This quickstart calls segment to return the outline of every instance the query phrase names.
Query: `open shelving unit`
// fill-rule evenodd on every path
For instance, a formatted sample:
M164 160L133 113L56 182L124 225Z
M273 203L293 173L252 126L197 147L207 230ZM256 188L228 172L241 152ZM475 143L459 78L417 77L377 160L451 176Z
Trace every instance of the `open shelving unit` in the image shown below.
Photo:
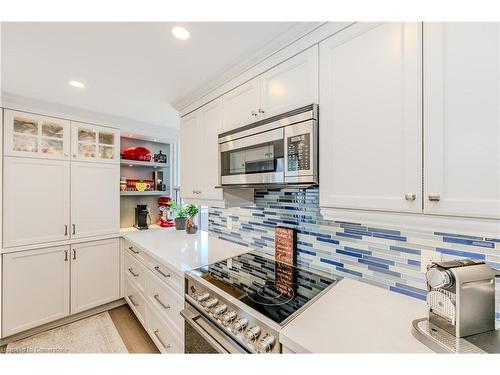
M124 178L144 180L149 179L153 179L153 172L158 171L163 172L163 183L167 189L163 191L156 190L148 191L120 191L120 224L121 228L128 228L133 226L134 222L134 208L139 204L145 204L150 208L151 222L153 225L158 218L159 213L157 201L160 196L172 196L172 172L171 168L172 154L172 145L169 143L153 140L147 137L142 137L138 135L122 135L120 145L121 152L127 148L140 146L148 148L154 156L161 150L163 154L167 155L167 163L158 163L154 162L120 159L120 176Z

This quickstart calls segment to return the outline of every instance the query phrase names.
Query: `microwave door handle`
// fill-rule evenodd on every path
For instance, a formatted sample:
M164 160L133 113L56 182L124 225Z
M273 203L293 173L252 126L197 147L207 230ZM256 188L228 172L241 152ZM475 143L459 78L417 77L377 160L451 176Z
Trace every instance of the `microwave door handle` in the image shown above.
M224 152L244 148L275 141L283 140L284 136L284 128L279 128L273 130L253 135L219 144L219 152Z
M211 323L200 314L196 313L193 313L192 309L188 307L180 312L180 314L189 325L220 353L226 354L235 353L247 353L243 348L239 347L236 343L232 343L229 338L224 337L212 323Z

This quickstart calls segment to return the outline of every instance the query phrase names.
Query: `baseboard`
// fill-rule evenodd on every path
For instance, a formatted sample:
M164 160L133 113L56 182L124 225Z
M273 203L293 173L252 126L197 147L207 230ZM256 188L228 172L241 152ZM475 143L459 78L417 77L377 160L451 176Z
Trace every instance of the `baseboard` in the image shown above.
M0 346L6 345L10 342L22 339L56 328L88 317L94 315L119 307L128 304L122 297L121 299L96 307L83 312L66 317L25 331L0 339Z

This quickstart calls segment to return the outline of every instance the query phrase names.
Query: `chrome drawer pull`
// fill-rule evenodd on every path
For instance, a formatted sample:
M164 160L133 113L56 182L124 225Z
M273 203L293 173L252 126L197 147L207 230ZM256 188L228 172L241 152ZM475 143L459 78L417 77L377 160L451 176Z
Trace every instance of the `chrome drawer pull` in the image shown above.
M416 199L416 194L414 193L406 193L405 195L405 199L408 201L415 201Z
M156 294L155 293L154 298L164 309L170 309L170 305L166 305L160 300L159 295L160 294Z
M68 250L65 250L65 259L64 259L67 263L68 259Z
M140 274L134 273L132 268L128 268L128 270L134 277L138 277L139 275Z
M440 201L440 195L435 193L432 193L428 195L428 197L429 201L436 202Z
M129 299L135 307L137 307L140 305L134 301L133 296L134 295L129 295L128 297Z
M165 349L169 349L171 346L170 344L166 344L166 346L163 341L160 337L159 334L159 330L155 330L154 333L154 334L160 343Z
M169 274L166 274L160 270L159 266L155 266L154 269L159 273L166 278L168 278L172 275Z
M140 252L135 250L132 246L130 246L127 248L135 254L139 254Z
M65 224L65 230L64 235L67 236L68 234L68 224Z
M72 234L75 235L76 233L76 225L74 224L72 224Z

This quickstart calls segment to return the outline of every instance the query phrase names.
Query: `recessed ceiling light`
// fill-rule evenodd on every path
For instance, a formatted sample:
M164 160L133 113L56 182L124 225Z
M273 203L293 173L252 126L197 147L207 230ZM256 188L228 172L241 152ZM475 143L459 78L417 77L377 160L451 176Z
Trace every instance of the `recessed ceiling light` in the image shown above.
M176 26L172 28L172 34L177 38L181 40L185 40L189 38L190 36L190 34L188 30L183 27L177 26Z
M83 88L86 86L81 82L73 80L70 80L69 83L72 86L78 88Z

